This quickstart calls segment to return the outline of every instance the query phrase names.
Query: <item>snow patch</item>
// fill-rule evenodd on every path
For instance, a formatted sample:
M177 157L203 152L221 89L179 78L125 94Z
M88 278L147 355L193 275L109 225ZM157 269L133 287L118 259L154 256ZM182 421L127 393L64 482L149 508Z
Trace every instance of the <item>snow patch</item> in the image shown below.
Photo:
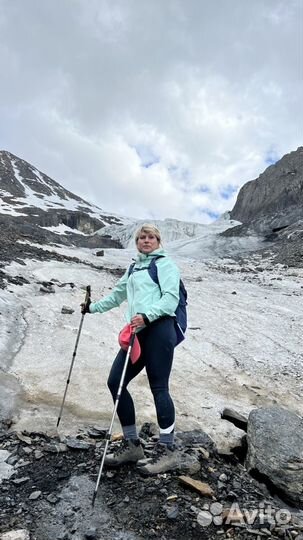
M74 229L65 225L62 223L57 226L43 227L42 226L39 228L45 229L60 235L64 235L67 233L80 234L84 236L88 236L86 234L82 232L77 229Z

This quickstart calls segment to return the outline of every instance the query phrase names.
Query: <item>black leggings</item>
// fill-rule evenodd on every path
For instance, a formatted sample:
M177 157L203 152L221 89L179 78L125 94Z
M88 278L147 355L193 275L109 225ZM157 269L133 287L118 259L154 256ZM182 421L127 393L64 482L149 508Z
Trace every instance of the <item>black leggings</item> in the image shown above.
M134 364L129 361L121 394L117 410L119 419L122 426L131 426L135 424L135 413L134 404L131 396L127 389L129 382L141 372L145 366L150 386L154 399L157 415L158 424L160 428L165 429L173 425L175 417L174 405L169 393L169 389L168 382L171 370L173 360L174 348L176 344L176 333L174 325L174 319L170 317L164 317L152 323L137 334L141 348L141 355L138 361ZM113 363L108 380L108 386L115 401L119 386L126 355L125 351L121 348Z

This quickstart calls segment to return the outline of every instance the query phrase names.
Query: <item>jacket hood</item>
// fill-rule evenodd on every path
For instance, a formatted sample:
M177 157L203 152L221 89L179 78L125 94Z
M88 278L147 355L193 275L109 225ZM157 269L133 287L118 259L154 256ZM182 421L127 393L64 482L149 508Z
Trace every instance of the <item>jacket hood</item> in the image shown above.
M151 260L153 257L158 256L163 256L165 257L167 255L163 248L159 248L148 254L144 254L140 252L139 251L136 258L136 262L143 261Z

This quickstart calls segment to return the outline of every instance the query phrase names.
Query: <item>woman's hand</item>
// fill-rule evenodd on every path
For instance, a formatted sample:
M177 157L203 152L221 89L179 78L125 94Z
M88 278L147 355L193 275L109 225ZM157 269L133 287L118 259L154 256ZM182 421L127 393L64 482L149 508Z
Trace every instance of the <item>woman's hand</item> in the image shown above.
M141 314L137 314L133 316L131 320L131 327L134 332L139 328L141 328L145 326L145 323L142 315Z
M86 302L82 303L81 303L80 307L81 305L81 313L83 314L90 313L89 307L91 303L91 301L89 297Z

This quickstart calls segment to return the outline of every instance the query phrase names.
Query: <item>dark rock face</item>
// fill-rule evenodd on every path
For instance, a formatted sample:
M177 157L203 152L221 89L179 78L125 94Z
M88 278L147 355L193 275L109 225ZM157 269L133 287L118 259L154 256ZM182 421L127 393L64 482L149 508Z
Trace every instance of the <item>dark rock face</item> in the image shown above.
M100 247L122 247L119 241L113 239L109 236L93 235L96 231L108 224L123 224L122 220L115 216L111 216L72 193L25 161L6 151L0 151L0 209L1 231L13 231L20 236L29 236L32 240L44 243L54 242L61 244L95 248ZM56 227L62 224L75 231L65 234L56 234L42 227ZM85 233L89 237L78 233Z
M274 257L276 263L284 264L291 267L303 267L303 259L302 229L303 219L303 147L299 147L296 151L286 155L274 165L270 166L257 179L247 183L241 188L235 205L230 215L234 219L242 222L242 224L224 231L221 235L225 237L243 237L256 235L264 239L264 248L260 250L260 254L265 257Z
M240 221L244 224L250 223L266 218L271 222L271 228L286 226L294 222L303 217L303 147L299 147L297 150L286 155L275 164L267 168L258 178L247 183L241 188L235 205L231 213L231 218Z

